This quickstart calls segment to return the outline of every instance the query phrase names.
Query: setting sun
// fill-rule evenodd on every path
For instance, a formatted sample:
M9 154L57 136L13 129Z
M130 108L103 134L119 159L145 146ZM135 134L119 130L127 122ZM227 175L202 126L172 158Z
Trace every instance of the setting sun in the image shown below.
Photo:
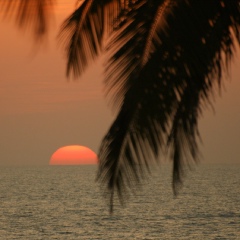
M90 149L86 147L78 145L69 145L71 146L66 146L62 147L55 151L51 157L49 164L52 165L72 165L91 164L97 164L97 155Z

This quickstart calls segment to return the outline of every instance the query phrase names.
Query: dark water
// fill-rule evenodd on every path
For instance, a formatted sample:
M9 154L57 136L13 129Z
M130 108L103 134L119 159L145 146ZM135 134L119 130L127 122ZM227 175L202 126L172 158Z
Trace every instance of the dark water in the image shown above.
M178 197L174 199L171 188L171 173L169 167L164 167L152 173L152 177L144 182L142 189L128 199L125 207L116 206L114 215L110 216L108 212L108 206L101 193L98 185L94 182L96 170L96 166L64 167L52 167L0 168L0 239L135 239L240 239L240 165L232 166L205 166L198 166L194 171L187 174L184 185Z

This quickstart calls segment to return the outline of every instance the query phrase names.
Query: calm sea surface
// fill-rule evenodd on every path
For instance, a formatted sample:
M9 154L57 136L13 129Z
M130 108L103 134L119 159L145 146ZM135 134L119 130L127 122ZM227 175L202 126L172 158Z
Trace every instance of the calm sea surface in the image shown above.
M107 202L103 197L99 187L95 182L96 166L60 167L36 167L0 168L0 239L112 239L192 239L196 240L221 239L240 239L240 165L231 166L225 165L199 165L195 170L188 172L183 186L178 197L174 199L171 188L171 175L170 168L165 166L152 173L152 177L146 180L141 189L128 199L125 208L117 205L113 216L109 215Z

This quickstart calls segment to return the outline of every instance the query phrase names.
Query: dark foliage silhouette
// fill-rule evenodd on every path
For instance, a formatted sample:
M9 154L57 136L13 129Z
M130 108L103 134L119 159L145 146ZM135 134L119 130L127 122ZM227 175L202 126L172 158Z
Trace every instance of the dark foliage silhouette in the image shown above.
M240 0L210 0L206 1L192 0L86 0L79 1L75 11L65 21L60 29L59 38L66 50L67 64L67 75L73 75L78 78L91 61L104 52L107 56L105 86L113 107L118 109L118 115L103 140L99 152L100 163L97 178L110 194L110 211L113 211L113 201L115 192L122 201L131 188L143 178L152 160L159 161L166 151L170 152L173 163L173 188L175 195L182 182L184 166L199 159L197 141L199 136L198 127L198 120L205 106L211 104L211 98L221 86L224 74L227 70L235 52L235 48L240 45ZM40 8L35 32L42 34L46 28L46 14L40 14ZM26 24L32 19L27 17L27 13L19 6L20 25ZM42 4L47 2L38 0Z

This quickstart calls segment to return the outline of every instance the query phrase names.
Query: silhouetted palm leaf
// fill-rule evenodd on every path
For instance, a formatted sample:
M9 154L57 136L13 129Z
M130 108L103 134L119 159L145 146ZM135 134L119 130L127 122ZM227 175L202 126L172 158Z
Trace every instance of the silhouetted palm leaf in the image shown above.
M117 104L121 106L120 112L103 141L99 154L100 164L98 179L106 185L112 196L116 190L120 196L124 188L131 187L129 183L131 179L138 181L142 176L137 168L142 168L141 163L147 162L152 156L149 148L157 158L162 147L167 143L172 153L173 165L173 189L176 194L178 186L181 182L184 163L198 158L197 144L198 128L198 119L204 105L208 103L217 86L221 84L223 70L234 52L234 36L240 43L239 30L239 1L221 1L213 0L206 2L196 0L188 1L180 1L136 1L137 6L130 11L125 17L125 22L118 31L109 49L117 49L110 58L108 69L107 84ZM165 10L169 14L161 14L165 25L156 27L154 21L157 11L168 2L168 6ZM147 61L145 59L145 50L147 45L150 46ZM151 26L155 27L155 32L153 36ZM149 38L149 32L153 37Z
M56 2L56 0L0 0L0 6L5 10L5 14L14 16L19 27L23 28L32 27L34 31L36 40L42 39L42 37L46 34L48 30L50 17L52 16L53 12Z
M118 15L118 12L120 12L121 4L121 0L98 0L100 1L92 0L85 0L78 6L74 13L65 20L60 30L59 39L63 42L63 46L65 47L67 59L67 77L72 72L75 77L79 77L91 61L101 52L103 45L103 41L105 36L110 34L113 28L112 24L114 20Z

